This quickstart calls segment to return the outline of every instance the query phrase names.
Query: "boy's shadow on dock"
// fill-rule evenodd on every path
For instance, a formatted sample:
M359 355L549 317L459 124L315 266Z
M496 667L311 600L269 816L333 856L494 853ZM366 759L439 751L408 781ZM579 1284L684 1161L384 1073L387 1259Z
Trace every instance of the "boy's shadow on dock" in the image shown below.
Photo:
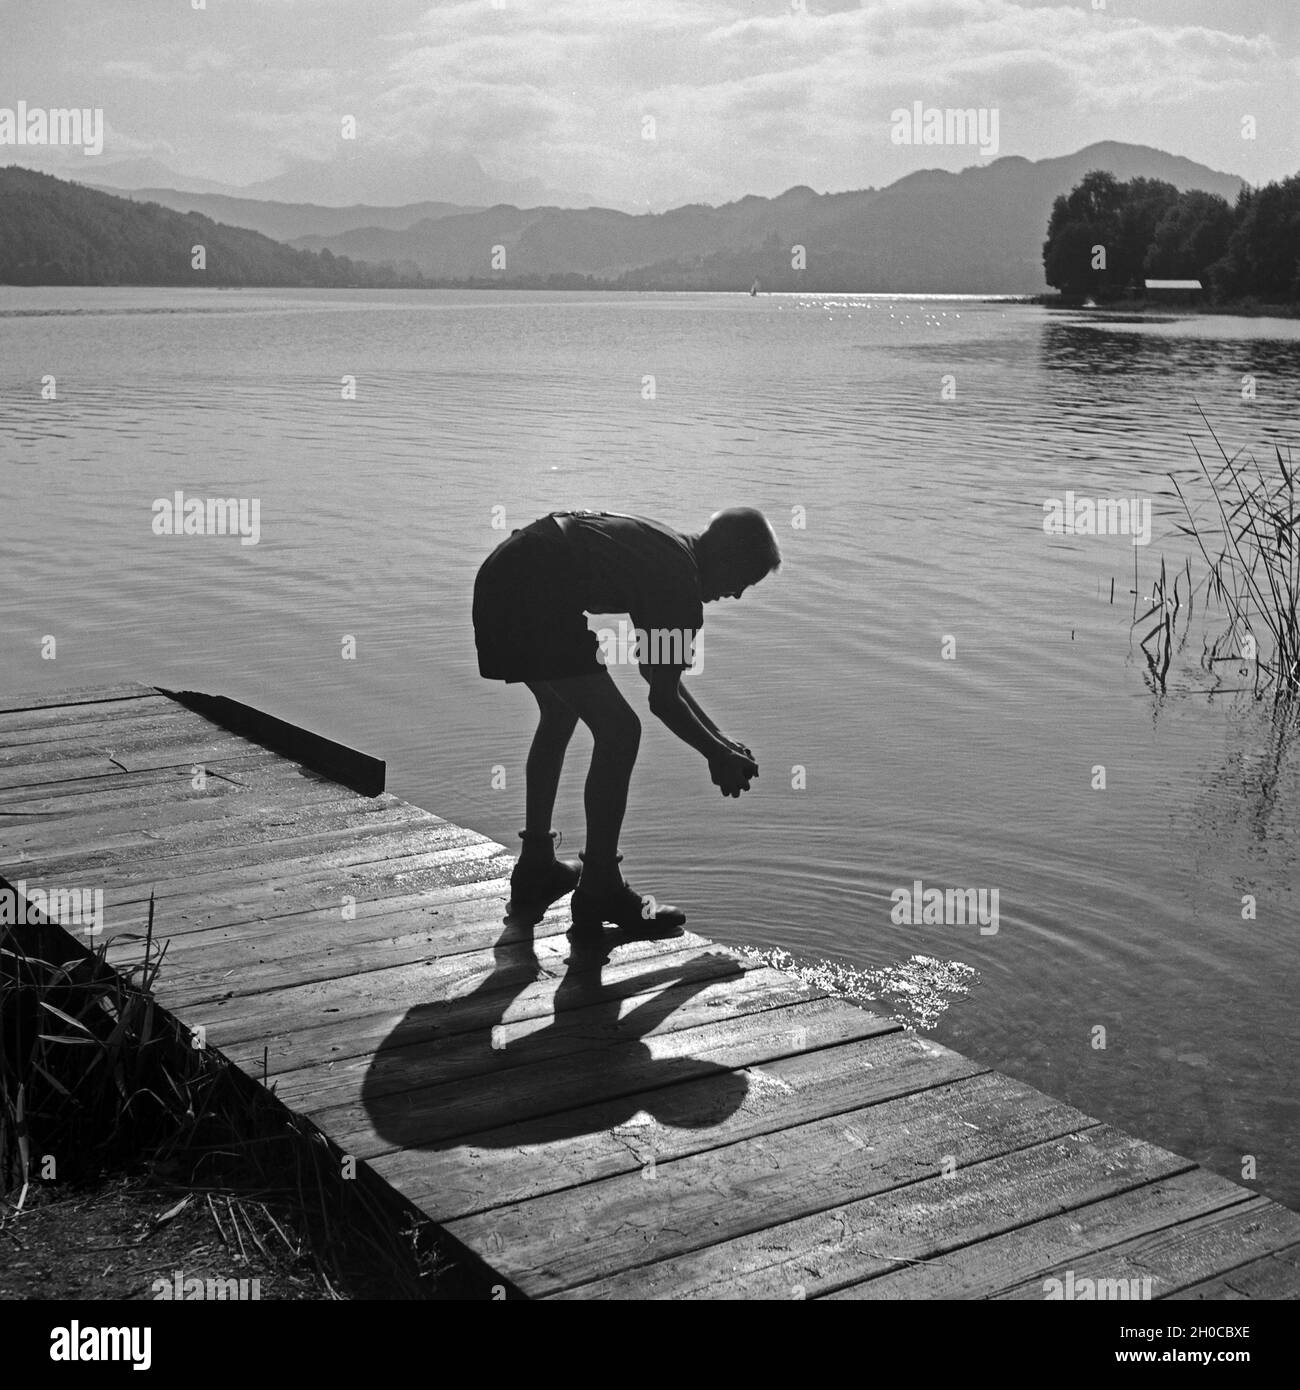
M507 1147L565 1139L622 1126L642 1111L675 1128L705 1128L722 1122L741 1106L749 1090L745 1074L689 1055L656 1056L643 1039L698 993L742 976L740 964L714 951L663 962L651 955L643 973L604 984L602 974L616 948L648 939L611 929L595 940L569 937L564 974L552 991L535 985L555 978L535 954L534 916L507 915L494 949L494 968L469 994L413 1007L380 1046L364 1078L361 1101L378 1136L405 1149L440 1150L471 1143L478 1147Z

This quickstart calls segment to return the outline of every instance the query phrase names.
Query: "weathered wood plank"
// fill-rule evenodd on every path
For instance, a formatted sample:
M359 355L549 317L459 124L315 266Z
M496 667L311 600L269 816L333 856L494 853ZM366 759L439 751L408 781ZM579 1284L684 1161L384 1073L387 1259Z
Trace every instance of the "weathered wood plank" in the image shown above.
M155 932L168 940L168 984L172 976L184 970L253 960L260 966L301 955L328 954L342 941L352 947L371 941L389 941L424 933L428 958L486 949L497 943L566 932L571 924L566 899L537 924L506 917L509 879L498 877L427 890L415 900L378 897L354 903L355 919L346 918L337 899L325 908L294 912L276 912L229 921L218 915L196 921L169 916L169 929L162 933L155 921ZM144 939L137 927L128 932L111 925L105 935L110 963L135 962L136 943Z
M178 1008L209 1000L258 996L412 965L438 961L457 962L447 968L463 978L467 971L489 980L495 970L513 971L515 963L538 971L553 970L565 959L569 946L560 932L567 931L569 921L553 919L553 929L530 945L525 935L512 936L510 943L448 953L439 939L436 920L431 917L415 932L394 934L368 923L361 940L351 935L355 923L340 920L326 948L319 936L313 949L282 956L262 955L253 941L232 952L219 942L210 942L211 933L202 933L200 955L189 952L163 964L178 977L169 983L169 996ZM505 922L505 905L495 900L468 899L462 910L475 918L476 935L501 937Z
M384 762L347 745L307 730L253 707L226 697L191 691L165 691L186 707L230 730L326 775L364 795L377 795L384 790L386 770Z
M360 897L359 889L370 890L383 883L408 889L432 888L502 876L503 854L500 847L455 827L444 830L442 822L424 835L427 843L438 847L426 853L388 858L359 847L292 859L271 858L239 870L232 866L214 873L196 873L189 882L209 910L224 910L226 918L266 915L285 908L290 890L299 893L298 907L343 906L345 897ZM151 894L156 902L156 926L168 933L177 928L182 908L192 899L184 878L149 878L126 887L104 884L104 900L113 931L134 930L145 921ZM61 865L51 874L40 864L20 859L13 867L34 882L61 877Z
M33 848L53 861L63 856L62 837L69 822L91 824L98 816L114 824L161 835L174 823L264 814L269 818L293 814L317 804L338 801L353 794L314 774L306 774L264 750L240 759L237 777L210 777L203 791L193 789L189 771L170 770L162 774L119 774L114 778L91 778L72 785L5 795L3 831L17 833L28 829L46 839L33 842Z
M68 780L57 775L64 765L73 767L97 757L114 757L125 766L116 770L129 771L176 764L187 759L198 762L197 750L212 749L216 753L247 752L256 745L222 729L191 717L187 719L145 720L103 726L102 735L0 747L0 775L25 779L19 785L40 781Z
M381 994L366 1000L354 1011L346 1003L328 1006L287 1023L275 1009L276 994L246 1004L246 1019L220 1023L225 1032L210 1032L210 1039L240 1065L256 1063L259 1076L265 1047L270 1066L282 1074L332 1058L341 1060L358 1054L363 1047L376 1054L399 1028L404 1040L415 1042L434 1037L449 1039L464 1034L491 1035L493 1029L533 1020L558 1019L572 1008L614 1002L680 982L711 980L732 973L725 954L690 949L653 954L645 947L639 954L625 953L603 971L601 981L579 993L571 987L561 990L556 978L547 975L519 988L524 971L515 979L465 971L465 981L474 986L459 994L449 982L443 999L425 997L413 1007L387 1007ZM222 1001L188 1010L203 1022L209 1014L219 1017ZM568 925L567 914L550 926L551 935L562 936Z
M629 1118L625 1099L583 1106L580 1110L464 1137L457 1145L434 1153L403 1148L371 1159L376 1170L438 1222L625 1173L645 1170L652 1160L658 1164L978 1074L988 1069L914 1034L897 1031L810 1052L803 1051L744 1068L744 1097L735 1105L737 1087L729 1074L714 1074L636 1094L637 1113ZM713 991L727 988L725 981L703 991L696 1000L707 1004ZM633 1007L643 995L626 1002Z
M494 951L467 952L445 957L430 954L425 960L258 993L229 993L184 1003L186 1019L207 1024L210 1042L226 1051L244 1039L262 1046L283 1035L346 1020L357 1026L368 1015L394 1016L416 1041L425 1016L442 1036L475 1031L554 1010L601 1002L643 988L626 984L651 966L680 971L688 958L701 955L701 939L689 937L668 942L638 941L622 947L597 978L587 974L566 983L570 946L566 937L553 935L538 940L535 953L517 943ZM736 963L731 955L715 947L710 952L732 972ZM169 991L169 1000L183 994L183 983ZM415 1009L431 1010L429 1014L408 1015Z
M1083 1114L993 1072L752 1139L685 1160L656 1164L654 1183L636 1176L621 1176L448 1223L446 1227L535 1294L549 1293L790 1222L838 1204L860 1201L937 1174L948 1155L961 1167L1064 1136L1092 1125Z
M222 770L225 762L247 755L251 747L246 741L215 729L210 736L191 731L173 738L160 738L152 743L122 748L108 744L93 748L88 745L78 755L52 760L39 758L14 763L7 754L0 754L0 792L29 787L44 787L87 777L106 776L121 772L141 773L176 767L189 768L201 765Z
M166 696L156 693L141 698L66 706L54 706L0 713L0 746L65 738L70 731L92 733L120 723L151 719L170 714L174 718L188 718L193 716Z
M124 682L108 685L71 689L0 693L0 712L75 705L142 698L155 696L158 692L155 688L135 682Z
M428 1009L410 1030L399 1025L375 1050L345 1058L336 1055L276 1077L276 1094L292 1108L333 1108L402 1095L413 1090L481 1079L495 1088L500 1073L519 1067L536 1067L540 1075L555 1072L557 1062L590 1068L590 1060L573 1061L580 1052L607 1055L612 1045L694 1028L725 1018L734 1019L826 996L796 980L767 969L733 971L715 957L705 957L713 972L685 981L676 975L661 985L617 1000L564 1010L557 1016L513 1021L490 1028L428 1038L422 1031L431 1026ZM414 1040L417 1026L423 1035Z
M86 867L105 888L106 898L121 905L144 898L152 891L158 899L180 896L203 895L214 888L233 888L266 879L307 881L364 865L391 864L395 873L414 866L413 861L441 855L449 865L459 857L482 858L488 845L497 857L504 853L501 847L470 831L426 813L391 825L382 813L349 834L327 829L279 838L239 839L234 829L228 841L220 842L215 834L212 847L183 857L163 855L156 861L135 862L135 856L125 855L120 862L94 863ZM32 856L21 862L54 873L60 861L45 862Z
M267 993L317 981L406 964L471 955L486 968L511 948L525 960L525 943L565 937L571 924L567 900L562 900L538 923L508 916L504 897L484 895L476 883L430 892L420 913L359 912L354 920L344 920L339 910L243 923L167 937L167 955L159 976L160 987L184 991L188 1000ZM108 963L127 967L139 962L143 937L137 932L111 935L111 924L106 936Z
M314 774L296 768L268 750L253 749L233 758L207 764L209 775L207 792L199 793L190 786L192 773L188 767L171 767L128 773L115 768L108 774L92 774L26 788L10 788L3 793L6 811L30 815L29 807L54 806L63 798L74 798L80 802L88 797L137 797L147 789L156 793L160 806L169 800L187 798L198 795L221 795L222 791L214 782L237 787L254 784L244 779L297 777L323 785L337 786Z
M269 923L284 918L312 913L341 919L344 895L354 900L357 912L420 912L431 902L468 898L499 899L503 919L509 894L510 858L470 845L468 853L448 865L440 856L422 857L416 870L384 869L384 864L355 866L323 881L310 874L274 882L267 897L241 888L222 894L207 891L196 903L182 895L170 899L154 924L170 938L186 933L259 922ZM141 931L147 919L147 898L114 905L110 920L111 933Z
M1043 1280L1054 1267L1096 1251L1249 1200L1250 1192L1200 1168L1167 1179L1133 1187L994 1236L944 1252L933 1250L911 1258L925 1260L843 1288L828 1296L835 1299L984 1299L1031 1280ZM964 1233L954 1229L949 1238L958 1239ZM1060 1193L1062 1200L1079 1193Z
M905 1268L1011 1230L1022 1224L1190 1170L1190 1162L1080 1116L1072 1128L1069 1115L1062 1115L1060 1134L1000 1155L960 1157L951 1178L940 1175L934 1149L927 1153L932 1175L857 1199L852 1194L819 1185L824 1207L801 1217L712 1244L656 1262L654 1246L628 1268L595 1280L571 1279L567 1297L674 1299L799 1299L820 1297L872 1275ZM946 1142L942 1129L934 1137L938 1148Z
M177 806L160 822L156 807L140 805L113 813L99 809L61 817L57 850L49 848L50 826L20 819L4 827L5 853L35 857L52 873L55 865L74 864L83 878L101 869L119 871L125 863L143 869L178 868L194 856L220 848L239 848L253 844L282 844L322 832L344 832L350 827L385 825L391 828L438 822L438 818L393 797L362 798L335 787L336 796L307 799L287 811L267 804L264 798L247 797L225 806L199 794ZM157 829L150 828L150 809Z
M1072 1272L1076 1290L1081 1279L1137 1281L1138 1297L1163 1298L1300 1242L1300 1216L1263 1198L1254 1198L1161 1231L1157 1231L1052 1268L1047 1275L1063 1280ZM1044 1280L1035 1279L995 1295L1000 1299L1045 1299Z
M123 890L143 884L179 883L201 874L230 874L282 863L301 863L324 856L340 846L370 849L375 840L382 842L372 857L381 857L389 844L399 851L420 845L430 831L465 834L448 822L405 803L355 797L350 800L308 803L292 812L277 815L257 806L219 818L205 817L196 825L179 816L170 819L165 830L151 834L138 829L115 831L115 817L89 815L80 827L62 826L67 842L56 855L44 851L40 841L44 826L16 827L7 839L13 856L39 865L41 872L54 877L64 865L75 863L81 878L92 877L107 889Z
M512 1123L518 1131L530 1121L570 1113L571 1123L581 1125L580 1110L592 1102L625 1097L629 1118L640 1109L638 1096L651 1088L704 1076L731 1072L735 1103L741 1100L748 1084L735 1073L740 1069L810 1048L826 1047L897 1029L898 1025L834 999L820 998L737 1017L725 1017L681 1030L620 1041L593 1053L574 1053L558 1064L523 1062L497 1075L489 1088L477 1077L430 1087L413 1087L392 1097L367 1092L364 1102L304 1111L348 1152L364 1158L395 1148L441 1148L464 1137ZM610 1200L610 1190L602 1183L581 1189L597 1205Z
M1233 1269L1213 1279L1182 1288L1168 1295L1170 1301L1241 1300L1294 1300L1300 1297L1300 1245L1293 1245Z

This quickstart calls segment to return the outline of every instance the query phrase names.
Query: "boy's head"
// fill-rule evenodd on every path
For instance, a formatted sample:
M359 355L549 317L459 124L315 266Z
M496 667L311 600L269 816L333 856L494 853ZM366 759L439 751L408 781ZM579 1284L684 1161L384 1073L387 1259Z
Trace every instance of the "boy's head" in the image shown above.
M782 558L774 530L760 511L748 507L732 507L715 513L699 540L703 597L706 602L725 597L739 598L744 590L780 567Z

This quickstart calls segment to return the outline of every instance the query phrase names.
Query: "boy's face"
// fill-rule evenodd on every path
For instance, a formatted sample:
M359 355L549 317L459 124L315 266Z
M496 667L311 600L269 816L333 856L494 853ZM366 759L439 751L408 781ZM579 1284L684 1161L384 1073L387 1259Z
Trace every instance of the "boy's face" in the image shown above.
M749 557L725 554L717 558L708 571L701 576L702 597L705 602L712 602L724 597L739 599L747 588L751 587L765 576L755 573L755 564Z

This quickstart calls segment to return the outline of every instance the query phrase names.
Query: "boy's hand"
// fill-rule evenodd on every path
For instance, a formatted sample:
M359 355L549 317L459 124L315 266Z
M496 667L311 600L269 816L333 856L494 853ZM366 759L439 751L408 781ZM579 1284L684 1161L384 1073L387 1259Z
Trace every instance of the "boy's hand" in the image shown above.
M749 790L751 779L758 776L758 766L752 758L734 748L710 762L711 780L721 790L723 795L738 798L742 790Z

